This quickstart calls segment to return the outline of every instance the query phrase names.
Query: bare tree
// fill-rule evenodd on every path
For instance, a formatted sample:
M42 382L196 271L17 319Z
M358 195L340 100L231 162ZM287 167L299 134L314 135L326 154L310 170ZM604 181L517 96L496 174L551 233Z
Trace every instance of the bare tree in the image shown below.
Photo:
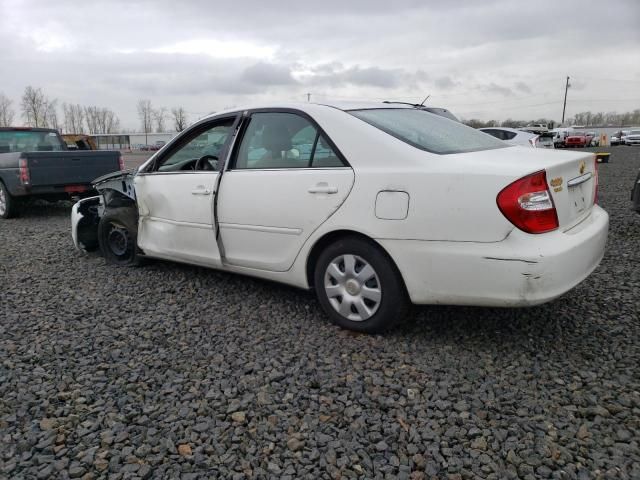
M49 102L41 88L35 88L31 86L27 86L23 94L21 106L22 106L23 116L27 125L33 127L43 127L46 123L47 110Z
M148 133L152 131L153 113L153 109L150 100L146 99L142 99L138 101L137 109L143 131L145 134L145 144L149 145L148 144Z
M15 113L11 106L13 102L6 96L2 93L0 93L0 127L6 127L11 125L13 121Z
M71 104L63 103L64 124L66 133L76 134L80 134L84 133L84 121L85 115L84 108L78 104Z
M161 107L158 109L153 111L153 117L156 127L157 132L165 132L165 119L167 111L165 107Z
M45 99L44 122L43 127L53 128L57 130L61 129L57 113L57 100Z
M174 107L171 111L173 117L174 125L176 132L180 132L186 128L187 124L187 116L186 112L183 107Z
M97 134L99 129L98 119L99 113L99 108L96 106L84 106L84 113L86 121L88 132L90 134Z

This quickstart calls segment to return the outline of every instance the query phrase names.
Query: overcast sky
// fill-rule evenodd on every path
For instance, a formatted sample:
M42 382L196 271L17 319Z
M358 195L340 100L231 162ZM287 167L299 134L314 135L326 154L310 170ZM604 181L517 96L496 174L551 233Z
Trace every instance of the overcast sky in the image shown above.
M192 121L209 112L226 107L273 99L303 101L310 92L312 101L382 99L418 101L431 94L428 104L450 108L459 117L487 119L561 117L565 78L571 75L567 115L582 111L624 111L640 108L640 0L525 1L499 0L470 1L384 0L352 0L292 1L241 0L221 2L210 0L112 0L108 1L34 0L0 0L0 91L14 100L16 108L25 85L41 87L48 96L67 102L104 106L115 110L126 128L137 128L136 102L143 97L151 100L154 106L184 106Z

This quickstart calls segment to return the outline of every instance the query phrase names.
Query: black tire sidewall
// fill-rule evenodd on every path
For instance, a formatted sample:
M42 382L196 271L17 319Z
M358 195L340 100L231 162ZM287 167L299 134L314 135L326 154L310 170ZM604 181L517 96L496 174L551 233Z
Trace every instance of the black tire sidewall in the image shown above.
M101 217L98 227L98 238L99 248L106 261L111 264L123 266L138 265L137 246L137 225L136 221L137 217L133 208L120 208L110 209ZM107 236L109 232L109 227L113 221L125 227L130 236L130 240L133 244L133 248L131 253L125 257L121 257L117 255L111 250L107 244Z
M0 188L4 193L6 201L6 209L4 213L0 214L0 218L5 219L9 219L14 217L18 214L17 208L18 206L16 198L11 195L8 190L4 184L0 179Z
M368 333L380 333L388 330L394 326L406 316L409 306L409 302L403 280L394 263L382 249L373 242L368 241L355 237L344 237L326 247L317 260L314 272L314 285L319 302L333 323L343 328ZM376 313L368 319L363 321L353 321L343 317L333 307L329 301L324 288L324 277L327 266L334 258L345 254L352 254L362 258L371 265L378 275L382 292L382 298Z

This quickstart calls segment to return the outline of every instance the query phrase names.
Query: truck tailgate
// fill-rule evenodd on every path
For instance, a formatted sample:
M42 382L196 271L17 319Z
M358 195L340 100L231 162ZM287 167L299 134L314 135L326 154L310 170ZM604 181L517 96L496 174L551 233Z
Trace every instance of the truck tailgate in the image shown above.
M120 153L116 151L64 151L60 152L29 152L22 155L27 161L31 186L43 186L89 184L96 178L120 169L119 157Z

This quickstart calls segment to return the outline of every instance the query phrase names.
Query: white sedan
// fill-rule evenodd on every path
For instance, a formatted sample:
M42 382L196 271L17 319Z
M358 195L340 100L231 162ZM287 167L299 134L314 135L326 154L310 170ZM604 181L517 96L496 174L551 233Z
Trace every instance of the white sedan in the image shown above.
M72 236L77 247L86 250L99 247L109 263L132 264L147 256L250 275L315 290L322 308L338 326L372 333L388 329L405 315L411 303L495 306L525 306L546 302L558 297L584 280L602 259L608 232L608 214L597 205L597 172L594 154L512 147L484 133L416 107L389 104L329 105L306 103L231 110L205 118L178 135L135 172L119 172L95 181L99 196L79 201L72 211Z

